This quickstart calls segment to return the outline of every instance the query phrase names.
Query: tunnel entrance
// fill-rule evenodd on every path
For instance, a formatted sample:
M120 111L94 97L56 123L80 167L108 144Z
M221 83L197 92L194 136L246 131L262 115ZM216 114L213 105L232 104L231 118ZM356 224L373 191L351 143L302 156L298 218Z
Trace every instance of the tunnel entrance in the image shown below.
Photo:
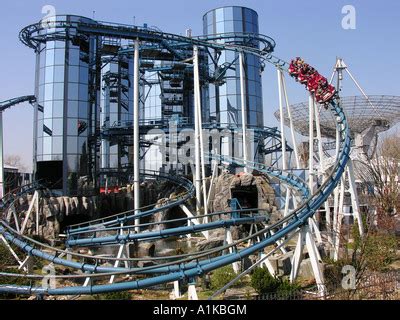
M256 186L249 186L247 187L241 187L232 189L231 192L232 199L235 198L237 199L240 205L243 209L256 208L258 208L258 191Z
M71 215L65 216L63 220L61 221L60 222L60 233L65 233L66 230L68 226L80 223L87 222L91 220L91 218L89 215L79 214L73 214Z

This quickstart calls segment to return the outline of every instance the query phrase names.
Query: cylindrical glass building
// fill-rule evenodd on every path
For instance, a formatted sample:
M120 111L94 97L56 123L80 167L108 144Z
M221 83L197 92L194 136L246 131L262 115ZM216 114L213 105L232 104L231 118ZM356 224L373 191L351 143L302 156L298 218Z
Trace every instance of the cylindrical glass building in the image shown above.
M209 73L219 80L209 84L209 88L210 120L225 125L236 125L241 126L242 122L241 109L240 70L239 53L227 50L218 52L214 50L212 53L214 55L213 59L209 58ZM204 36L217 37L221 34L231 34L229 41L237 43L244 43L239 34L246 33L259 34L258 19L258 14L253 10L248 8L236 6L230 6L214 9L206 13L203 17L203 26ZM247 123L248 127L263 127L264 123L263 118L262 86L261 79L261 63L259 58L252 54L245 53L244 66L246 107ZM229 153L233 156L232 151L228 152L228 147L223 143L221 152L225 154ZM259 46L254 41L249 45L254 46ZM225 42L226 40L220 38L219 42ZM222 77L217 76L222 73Z
M98 90L96 86L96 63L97 37L77 34L73 28L62 27L61 24L50 25L46 28L40 29L38 33L42 40L38 44L36 50L36 67L35 94L37 98L38 108L35 108L34 121L34 159L36 178L46 180L51 183L53 189L62 189L64 194L76 194L83 177L86 182L86 187L90 187L89 182L92 169L89 165L91 153L89 138L97 122L96 101L98 97ZM68 23L81 22L92 24L97 23L89 18L67 15L53 17L57 23L64 21ZM46 23L42 21L42 25Z

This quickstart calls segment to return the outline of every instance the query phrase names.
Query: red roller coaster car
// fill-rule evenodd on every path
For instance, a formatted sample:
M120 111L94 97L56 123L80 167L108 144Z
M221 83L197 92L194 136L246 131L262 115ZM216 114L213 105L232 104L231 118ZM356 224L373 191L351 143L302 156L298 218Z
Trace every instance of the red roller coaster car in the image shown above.
M336 88L331 85L328 84L326 88L318 88L315 94L315 97L318 103L327 103L334 97L336 93Z
M307 64L304 63L300 69L300 71L297 78L298 81L303 84L307 84L309 80L313 78L316 75L314 74L318 74L315 69Z
M288 70L290 75L293 77L295 77L297 80L297 77L300 71L300 69L304 62L304 60L299 57L296 57L298 58L292 60L291 62Z
M321 75L312 67L304 62L304 60L299 57L291 61L288 71L291 76L301 83L306 85L308 91L315 93L315 97L317 102L327 104L336 94L336 88L329 84L326 78Z

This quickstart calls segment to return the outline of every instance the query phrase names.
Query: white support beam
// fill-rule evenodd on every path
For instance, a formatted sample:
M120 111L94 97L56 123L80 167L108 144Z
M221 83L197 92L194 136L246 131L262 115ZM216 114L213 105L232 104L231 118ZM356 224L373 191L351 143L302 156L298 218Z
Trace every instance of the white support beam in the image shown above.
M20 234L23 234L27 225L27 223L34 209L37 211L35 212L39 212L39 193L36 189L33 196L27 212L26 213L25 217L20 230ZM37 231L38 233L38 228ZM36 225L37 227L37 224Z
M203 212L205 216L204 223L208 223L208 219L207 194L206 186L205 165L205 153L208 152L204 150L203 132L202 125L201 97L200 79L199 68L199 55L197 45L194 51L194 93L195 107L195 111L197 115L196 120L198 122L197 126L198 130L197 131L198 135L197 135L196 139L198 139L200 157L201 169L201 174L202 188L203 194L202 196ZM207 236L206 237L208 240L208 231L206 231ZM198 200L200 203L200 198Z
M125 246L124 244L120 244L119 247L117 255L117 257L115 258L120 259L122 256L123 258L123 253ZM115 260L114 264L114 268L117 268L120 264L120 260ZM109 284L114 283L115 277L115 275L113 275L110 277Z
M195 138L194 136L195 144L195 172L193 173L193 177L196 193L196 209L197 215L201 214L200 210L201 206L201 177L200 142L200 136L202 128L199 127L199 115L202 115L196 110L200 110L199 101L200 101L197 97L199 94L198 90L197 90L199 82L199 59L198 48L195 44L193 47L193 53L194 83L194 92L195 96L194 101L194 106L195 110L194 112L194 116Z
M192 213L187 207L186 205L182 204L181 203L180 207L186 215L187 217L191 218L195 217ZM201 223L197 220L199 219L190 219L192 220L188 220L188 225L195 224L193 225L198 225ZM210 238L209 237L209 231L201 231L201 232L206 239Z
M218 163L216 160L214 163L211 180L210 182L210 186L207 197L207 201L206 202L207 208L209 208L210 202L209 204L211 195L214 190L214 181L217 176L218 178Z
M287 152L286 141L285 133L284 120L283 100L282 81L282 70L278 69L277 68L278 84L279 102L280 122L281 139L282 149L282 168L283 170L287 170L287 159L286 150Z
M290 276L290 282L292 282L293 283L296 279L297 278L300 267L301 262L303 258L303 253L305 242L306 241L305 236L306 230L302 227L298 233L298 238L295 250L292 259L292 266Z
M134 40L134 64L133 87L134 91L133 96L134 101L133 112L133 165L134 175L133 179L134 195L134 209L135 215L139 214L140 202L140 162L139 158L140 156L139 118L139 106L140 96L139 90L140 74L139 70L140 66L139 53L139 40ZM140 219L135 219L135 225L140 224ZM134 231L138 232L140 231L137 226Z
M351 197L352 209L352 213L355 220L357 220L359 229L359 233L361 237L364 235L364 229L363 222L360 211L359 206L359 200L356 185L354 172L352 160L350 159L347 164L347 169L349 184L349 190Z
M181 291L180 289L180 285L179 281L174 281L174 286L173 293L174 299L178 299L182 297Z
M298 239L295 251L292 260L292 267L290 277L290 281L294 282L298 276L299 271L301 263L303 259L304 249L306 247L309 257L310 262L316 282L320 296L325 296L326 292L321 264L322 263L320 255L312 234L308 225L303 225L300 229L298 233Z
M307 251L309 255L310 262L311 264L318 289L320 297L324 297L326 294L326 288L324 283L324 279L323 272L321 266L322 261L317 247L315 242L310 232L306 232L305 236L306 242Z
M229 245L233 243L234 242L232 236L231 228L226 228L225 231L225 236L224 243L228 244ZM232 266L234 271L237 275L240 271L240 266L239 262L235 262L231 264L233 265ZM232 247L230 247L229 250L230 253L233 253L234 251Z
M198 300L198 297L196 289L195 283L189 283L188 288L188 300Z
M0 235L0 238L6 247L7 248L18 263L19 264L19 268L23 268L23 269L26 273L28 269L24 266L24 264L21 260L16 253L9 244L7 240L5 239L3 235Z
M297 169L301 168L300 162L300 158L298 152L298 147L296 139L295 132L292 115L291 113L291 109L287 92L286 83L284 75L282 71L281 72L281 80L283 92L285 98L287 113L288 111L289 124L294 153L295 157L295 160Z

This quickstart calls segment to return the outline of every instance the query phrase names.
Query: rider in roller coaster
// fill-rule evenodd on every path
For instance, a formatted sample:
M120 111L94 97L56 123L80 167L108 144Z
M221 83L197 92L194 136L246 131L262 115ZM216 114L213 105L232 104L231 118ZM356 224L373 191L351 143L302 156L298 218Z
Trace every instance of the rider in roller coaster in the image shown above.
M325 105L326 109L329 102L333 99L336 94L336 90L333 86L329 84L326 78L321 75L312 67L306 63L300 57L296 57L298 58L292 60L289 67L289 74L301 83L306 85L308 91L315 93L315 97L317 102Z

